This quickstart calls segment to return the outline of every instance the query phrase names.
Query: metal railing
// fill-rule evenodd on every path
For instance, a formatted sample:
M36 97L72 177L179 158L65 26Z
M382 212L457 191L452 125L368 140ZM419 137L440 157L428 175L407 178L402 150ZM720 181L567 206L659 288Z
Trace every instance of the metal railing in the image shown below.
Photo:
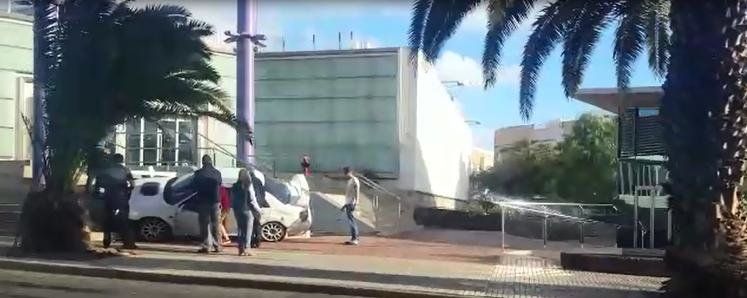
M512 210L518 211L535 215L542 217L542 233L543 247L547 247L548 241L548 220L551 218L575 222L579 224L579 244L583 249L585 240L584 224L599 222L598 221L586 218L568 215L556 210L549 208L553 206L567 206L578 207L584 214L584 207L602 207L615 208L610 204L594 204L572 203L533 202L506 200L500 200L497 202L501 211L501 248L505 250L506 244L506 238L505 236L507 227L506 223L507 211Z
M399 230L399 226L402 214L402 198L396 194L372 180L362 175L358 174L356 176L362 184L374 191L372 203L375 210L379 210L379 204L380 194L387 196L396 200L397 206L397 220L395 224L395 229Z

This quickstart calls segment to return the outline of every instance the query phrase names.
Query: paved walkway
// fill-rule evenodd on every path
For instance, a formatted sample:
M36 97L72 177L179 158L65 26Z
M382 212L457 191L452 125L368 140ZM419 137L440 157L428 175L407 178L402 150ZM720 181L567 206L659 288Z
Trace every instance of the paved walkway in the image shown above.
M293 240L299 243L306 241L320 249L308 252L284 249L278 245L269 244L256 251L253 257L236 257L234 248L227 248L225 253L217 255L199 255L191 253L195 247L190 245L155 245L143 244L134 255L96 259L64 261L64 264L175 274L187 277L219 277L255 280L287 281L333 285L342 283L347 286L363 288L378 288L425 293L438 293L454 296L517 297L654 297L664 278L646 277L562 270L552 258L544 258L528 255L520 251L511 251L501 254L484 246L483 250L490 250L483 258L471 260L445 255L440 261L431 257L417 258L405 253L387 257L376 252L380 249L387 251L386 240L370 240L358 247L347 247L332 243L337 238L319 238ZM326 244L346 252L331 254L321 248Z

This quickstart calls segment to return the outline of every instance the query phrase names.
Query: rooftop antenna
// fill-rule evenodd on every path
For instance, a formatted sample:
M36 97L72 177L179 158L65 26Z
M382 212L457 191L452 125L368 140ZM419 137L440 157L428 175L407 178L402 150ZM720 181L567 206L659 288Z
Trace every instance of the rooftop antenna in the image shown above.
M312 34L312 44L313 50L316 50L316 34Z
M354 38L353 31L350 31L350 41L351 45L350 48L353 49L355 48Z
M341 50L342 48L342 41L341 32L338 32L338 49Z
M284 37L285 36L281 37L281 46L282 52L285 52L286 48L286 41Z

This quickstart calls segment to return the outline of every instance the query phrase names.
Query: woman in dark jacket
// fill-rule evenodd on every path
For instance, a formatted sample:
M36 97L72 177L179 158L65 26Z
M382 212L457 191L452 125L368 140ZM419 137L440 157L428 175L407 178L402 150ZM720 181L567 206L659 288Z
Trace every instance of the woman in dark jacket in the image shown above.
M253 182L247 170L242 168L239 173L238 181L231 187L232 206L236 220L238 229L238 250L240 256L251 255L249 242L255 218L259 218L261 210L257 203L256 199L251 191Z

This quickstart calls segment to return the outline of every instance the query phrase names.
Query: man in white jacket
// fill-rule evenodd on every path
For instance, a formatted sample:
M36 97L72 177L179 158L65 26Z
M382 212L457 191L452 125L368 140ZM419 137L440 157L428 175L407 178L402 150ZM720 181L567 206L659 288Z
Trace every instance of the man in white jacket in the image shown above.
M358 179L349 167L344 167L343 172L348 178L345 195L346 199L346 204L341 208L346 214L349 221L351 237L352 239L344 243L348 245L359 245L359 233L354 213L359 202L360 188L360 184Z

